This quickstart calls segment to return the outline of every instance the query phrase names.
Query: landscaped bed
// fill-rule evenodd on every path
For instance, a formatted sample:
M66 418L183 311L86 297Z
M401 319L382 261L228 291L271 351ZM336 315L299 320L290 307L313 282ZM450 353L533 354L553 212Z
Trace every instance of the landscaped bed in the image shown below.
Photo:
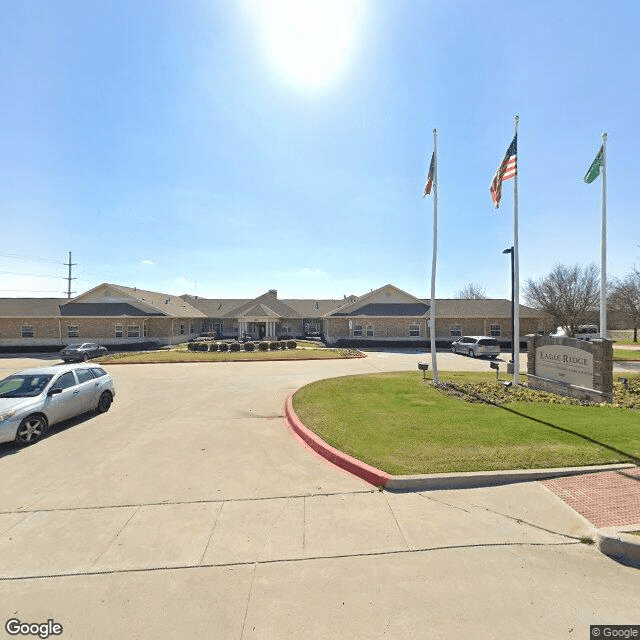
M246 351L242 350L238 351L193 351L187 348L186 344L176 346L172 348L153 351L116 353L94 360L103 364L193 362L219 362L242 361L280 360L330 359L356 357L360 355L357 351L350 349L334 349L318 348L316 344L311 343L311 347L302 342L302 348L275 349Z
M402 372L335 378L314 383L300 389L293 397L294 409L303 423L331 445L389 474L417 474L512 469L547 468L634 461L640 459L640 409L615 406L569 404L570 400L547 394L520 389L507 390L489 373L441 373L440 380L450 384L444 389L437 388L417 372ZM625 407L640 406L640 378L636 375L628 375L629 391L616 382L616 401ZM480 401L482 396L502 407Z

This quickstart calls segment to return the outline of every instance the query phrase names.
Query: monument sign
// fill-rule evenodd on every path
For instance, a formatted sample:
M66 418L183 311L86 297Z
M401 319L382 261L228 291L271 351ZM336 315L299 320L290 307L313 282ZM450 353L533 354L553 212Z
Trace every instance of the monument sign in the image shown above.
M591 401L608 401L612 400L613 384L613 359L612 340L596 339L590 341L580 340L572 338L533 335L528 337L528 387L543 390L563 395Z

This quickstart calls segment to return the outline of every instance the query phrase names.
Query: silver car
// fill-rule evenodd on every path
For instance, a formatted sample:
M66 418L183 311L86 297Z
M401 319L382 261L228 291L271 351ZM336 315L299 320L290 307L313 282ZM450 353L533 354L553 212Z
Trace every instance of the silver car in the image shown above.
M464 336L453 342L451 346L451 351L455 353L462 353L471 357L484 356L488 356L495 359L500 353L500 347L496 338L485 336Z
M0 443L14 441L20 445L28 445L37 441L51 425L90 411L104 412L108 411L115 395L115 389L111 378L104 369L97 365L56 365L48 367L27 369L0 380Z

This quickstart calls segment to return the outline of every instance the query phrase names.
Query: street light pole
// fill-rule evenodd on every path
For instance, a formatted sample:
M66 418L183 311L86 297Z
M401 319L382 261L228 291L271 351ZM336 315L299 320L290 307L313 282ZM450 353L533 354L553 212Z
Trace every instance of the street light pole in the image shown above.
M513 246L508 249L503 250L503 254L511 254L511 333L512 355L511 362L515 364L515 310L514 289L515 279L514 256L514 248Z

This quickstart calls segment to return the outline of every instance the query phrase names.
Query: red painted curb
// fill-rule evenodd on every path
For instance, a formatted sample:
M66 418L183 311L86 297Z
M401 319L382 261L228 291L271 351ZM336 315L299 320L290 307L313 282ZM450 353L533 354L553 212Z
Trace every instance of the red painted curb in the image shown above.
M385 486L390 477L390 475L342 452L331 446L310 430L300 421L293 408L292 403L293 393L287 397L285 405L285 421L288 427L303 440L305 444L328 461L377 487Z

